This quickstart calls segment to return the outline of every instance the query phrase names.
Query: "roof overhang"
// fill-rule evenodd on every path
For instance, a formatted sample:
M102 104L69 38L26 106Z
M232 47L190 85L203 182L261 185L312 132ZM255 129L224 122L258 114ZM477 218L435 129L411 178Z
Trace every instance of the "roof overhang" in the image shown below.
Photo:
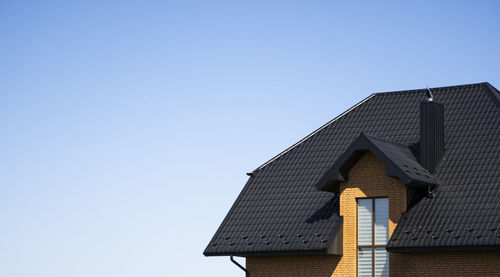
M208 246L206 250L203 252L204 256L226 256L249 257L279 256L295 256L302 255L300 256L313 255L327 255L338 256L343 254L343 217L340 217L339 223L332 229L332 233L328 235L326 241L325 246L320 248L306 249L275 250L263 251L210 251Z
M250 252L252 251L246 252L224 252L208 253L204 253L205 256L228 256L244 257L248 257L279 256L296 256L301 255L299 256L314 255L334 255L327 252L327 250L292 250L288 251L256 251Z

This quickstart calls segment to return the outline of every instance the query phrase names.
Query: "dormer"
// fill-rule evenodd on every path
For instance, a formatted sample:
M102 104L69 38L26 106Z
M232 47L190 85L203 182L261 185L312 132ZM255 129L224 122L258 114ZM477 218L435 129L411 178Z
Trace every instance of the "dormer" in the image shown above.
M365 153L370 152L376 156L387 168L387 176L395 177L402 181L407 187L423 189L427 188L432 189L438 185L433 176L419 163L407 145L391 142L372 136L361 133L335 162L329 170L321 177L316 186L320 191L338 192L338 186L340 182L345 182L349 180L349 171L359 160Z

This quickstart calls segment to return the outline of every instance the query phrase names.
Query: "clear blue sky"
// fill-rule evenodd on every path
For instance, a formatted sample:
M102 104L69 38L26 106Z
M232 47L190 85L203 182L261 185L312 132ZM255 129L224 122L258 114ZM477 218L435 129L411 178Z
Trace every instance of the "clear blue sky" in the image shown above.
M460 84L487 81L500 87L500 4L494 1L442 2L372 2L343 4L332 1L108 1L2 1L0 7L0 277L196 276L244 276L227 258L204 258L202 252L246 181L249 172L373 92Z

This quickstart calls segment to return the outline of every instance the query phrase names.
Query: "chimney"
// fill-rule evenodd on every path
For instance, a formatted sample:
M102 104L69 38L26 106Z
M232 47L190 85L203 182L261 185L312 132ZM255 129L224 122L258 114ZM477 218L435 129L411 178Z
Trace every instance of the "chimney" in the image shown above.
M444 153L444 114L443 105L435 102L431 91L428 88L427 95L428 99L420 104L420 164L431 173L435 173L435 170Z

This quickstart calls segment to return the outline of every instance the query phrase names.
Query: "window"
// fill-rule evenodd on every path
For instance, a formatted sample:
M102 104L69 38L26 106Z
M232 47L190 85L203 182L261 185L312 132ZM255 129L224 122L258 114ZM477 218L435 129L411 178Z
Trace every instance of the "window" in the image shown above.
M367 198L365 199L358 199L357 245L358 249L358 276L363 277L368 276L372 277L377 276L389 276L389 257L385 248L388 240L389 204L388 198Z

